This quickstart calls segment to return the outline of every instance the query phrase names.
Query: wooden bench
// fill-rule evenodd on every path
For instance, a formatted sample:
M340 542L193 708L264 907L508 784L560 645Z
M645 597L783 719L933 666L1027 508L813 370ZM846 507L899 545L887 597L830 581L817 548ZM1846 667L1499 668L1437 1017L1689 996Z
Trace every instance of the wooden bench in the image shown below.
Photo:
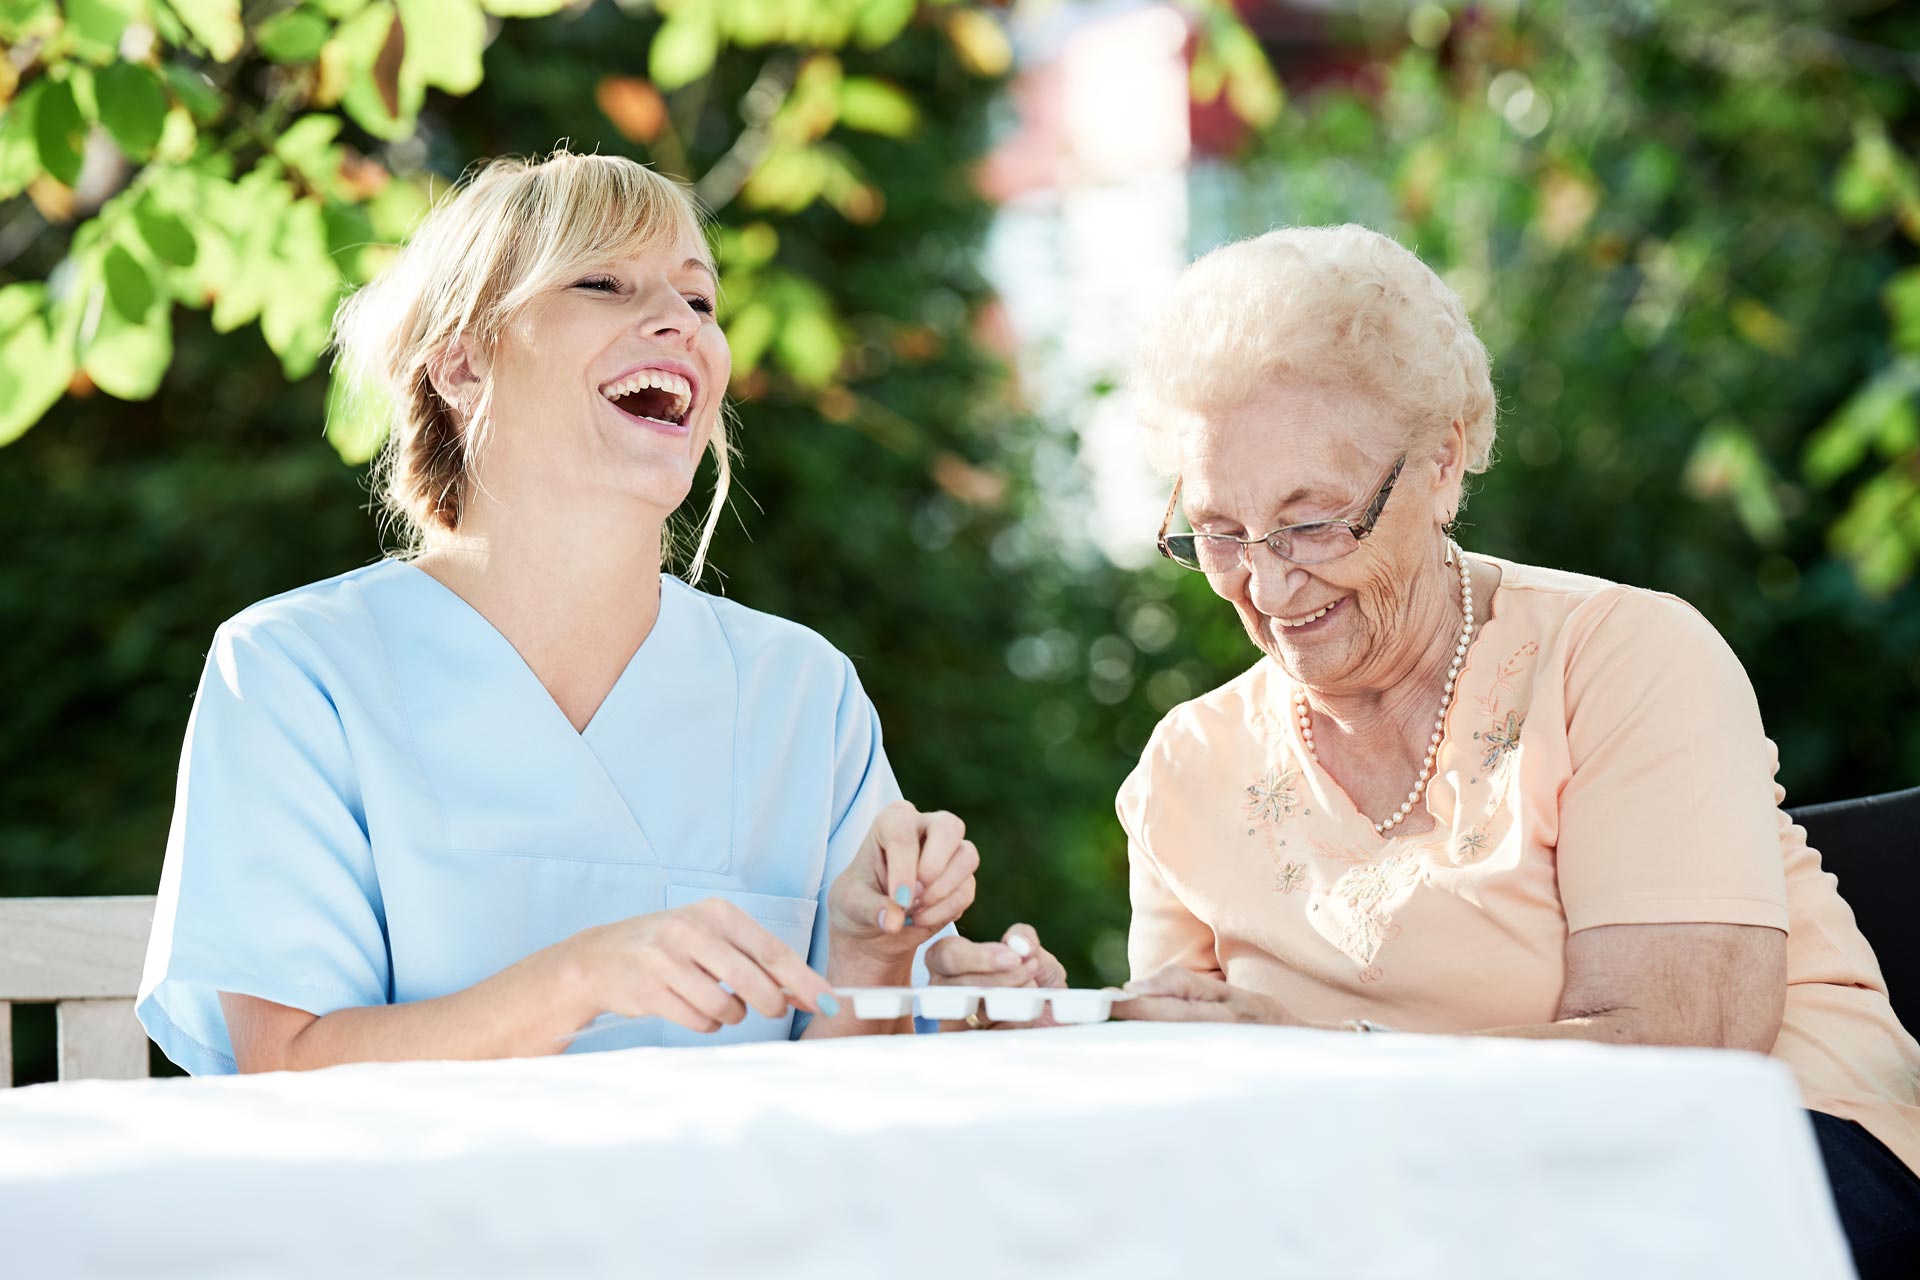
M148 1038L133 1014L155 902L153 896L49 898L0 898L0 1087L11 1087L13 1074L11 1007L13 1003L53 1003L56 1007L58 1046L57 1079L91 1078L134 1079L148 1076Z

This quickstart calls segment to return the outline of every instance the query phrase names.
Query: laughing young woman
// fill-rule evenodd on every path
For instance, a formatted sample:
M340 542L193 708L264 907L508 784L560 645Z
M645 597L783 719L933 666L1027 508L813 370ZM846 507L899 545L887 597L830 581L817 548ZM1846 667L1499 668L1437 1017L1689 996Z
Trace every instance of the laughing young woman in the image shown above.
M720 477L692 558L696 580L727 492L731 448L722 412L731 356L713 313L717 278L693 205L677 185L628 160L560 153L542 162L493 161L433 213L387 273L343 306L335 329L344 373L393 397L392 431L382 470L387 506L412 532L413 552L263 601L218 629L189 726L139 1016L166 1054L194 1073L315 1067L348 1061L541 1055L603 1013L642 1019L587 1035L583 1049L910 1030L909 1024L857 1023L832 996L834 986L905 984L923 959L946 980L1002 984L1060 981L1051 957L942 935L972 901L979 855L952 814L923 814L899 798L872 708L845 656L804 627L704 594L661 570L668 520L688 496L702 450L712 450Z

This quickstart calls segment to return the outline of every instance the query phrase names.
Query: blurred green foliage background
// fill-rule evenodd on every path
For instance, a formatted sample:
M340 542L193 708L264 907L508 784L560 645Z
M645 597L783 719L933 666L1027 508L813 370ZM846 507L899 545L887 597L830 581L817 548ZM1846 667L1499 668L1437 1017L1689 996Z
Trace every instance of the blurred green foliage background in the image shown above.
M1037 483L1072 431L1033 415L991 341L996 308L979 263L991 212L974 185L1012 54L994 6L929 0L581 0L314 0L241 6L234 0L0 0L0 441L0 628L8 649L0 746L0 894L151 893L164 847L178 748L209 635L244 604L380 555L361 465L375 443L365 423L328 410L324 319L452 176L478 157L572 146L633 155L694 182L715 210L742 432L744 493L715 545L709 588L816 627L855 658L909 796L964 815L987 863L971 933L1031 920L1080 982L1124 978L1125 853L1111 797L1160 713L1242 669L1254 657L1229 610L1171 566L1118 570L1073 536L1073 500ZM1795 802L1835 798L1920 782L1920 418L1919 17L1892 5L1638 0L1619 4L1353 5L1302 21L1282 6L1193 6L1195 116L1228 120L1224 141L1194 173L1194 251L1283 222L1362 221L1405 239L1461 289L1493 353L1503 409L1501 460L1472 497L1461 539L1470 547L1678 592L1719 624L1751 671ZM45 1033L22 1027L19 1079L48 1072Z

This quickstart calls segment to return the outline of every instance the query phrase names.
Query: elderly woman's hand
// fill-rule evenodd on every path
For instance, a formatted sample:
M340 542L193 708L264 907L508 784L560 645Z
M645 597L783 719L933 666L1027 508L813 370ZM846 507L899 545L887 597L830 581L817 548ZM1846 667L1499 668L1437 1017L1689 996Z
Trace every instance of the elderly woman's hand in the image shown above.
M1064 988L1067 984L1065 967L1041 946L1036 931L1029 925L1017 924L1008 929L1000 942L981 943L958 937L943 938L928 949L926 960L933 985L1024 988ZM997 1028L1008 1026L1040 1027L1057 1025L1049 1012L1033 1022L1019 1024L957 1021L942 1022L942 1031Z
M1275 1000L1175 964L1165 966L1146 978L1129 983L1124 989L1136 998L1115 1003L1112 1017L1123 1020L1231 1022L1294 1026L1307 1025Z
M974 875L981 861L959 818L947 812L922 813L905 800L883 808L857 854L829 889L828 904L836 960L853 953L886 966L910 962L915 951L938 931L954 921L972 904L976 890Z

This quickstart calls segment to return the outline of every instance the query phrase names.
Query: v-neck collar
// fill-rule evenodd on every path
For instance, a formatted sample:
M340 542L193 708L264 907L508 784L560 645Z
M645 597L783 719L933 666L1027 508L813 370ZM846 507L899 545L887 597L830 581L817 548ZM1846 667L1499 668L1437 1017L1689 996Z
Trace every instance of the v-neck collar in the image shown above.
M441 800L451 847L482 852L538 852L585 861L642 861L665 867L724 873L731 867L736 790L734 772L739 677L729 641L711 600L675 578L662 574L660 616L583 730L577 730L506 637L457 593L415 566L392 560L390 570L362 580L400 686L422 767Z
M488 617L457 591L434 575L410 562L395 560L402 572L425 580L429 590L438 592L463 611L490 637L540 694L566 731L582 739L587 738L630 676L640 667L649 647L669 624L669 582L679 582L661 574L659 604L653 624L624 664L618 676L602 697L585 726L577 728L520 651Z

